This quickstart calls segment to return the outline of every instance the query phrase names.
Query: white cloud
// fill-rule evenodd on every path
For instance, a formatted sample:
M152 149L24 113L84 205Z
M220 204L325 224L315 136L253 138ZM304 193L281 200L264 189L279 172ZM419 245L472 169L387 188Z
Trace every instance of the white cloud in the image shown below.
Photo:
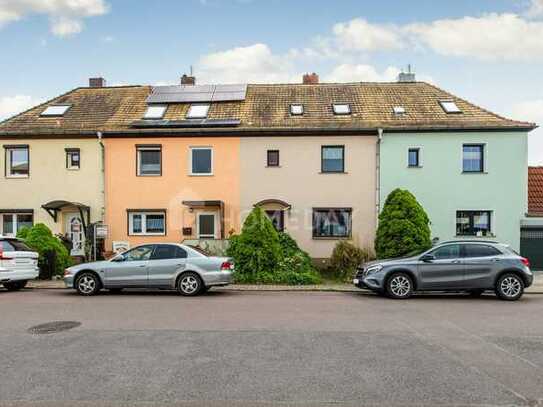
M72 35L81 32L84 18L106 14L109 8L105 0L0 0L0 26L13 22L18 21L30 14L43 14L49 16L51 32L55 35L62 37Z
M35 98L31 96L25 95L17 95L11 96L0 97L0 120L6 119L41 103L41 99Z
M367 81L371 82L392 81L396 81L397 77L400 72L400 69L391 66L387 68L382 72L378 72L373 66L364 64L342 64L333 69L331 73L325 76L325 80L331 82L358 82Z
M512 107L510 116L517 120L528 121L533 122L541 126L543 125L543 99L535 100L522 102L517 104ZM532 165L543 165L543 129L539 128L529 134L529 163Z
M258 43L250 46L235 48L206 55L200 59L196 69L196 75L199 82L208 83L244 83L251 82L256 83L287 82L300 81L301 75L295 75L293 71L293 57L288 55L280 55L274 54L266 44Z
M447 19L439 20L429 23L420 23L408 25L403 29L411 36L413 40L427 46L439 54L450 56L473 57L485 60L525 60L537 58L543 58L543 23L524 19L518 15L510 13L499 14L494 13L476 17L466 17L459 19Z
M543 16L543 0L531 0L531 7L528 9L527 14L530 17L536 17Z
M345 23L339 23L333 26L334 41L338 48L348 50L367 51L390 50L398 49L403 47L401 36L401 30L396 26L384 24L372 24L361 18L356 18Z

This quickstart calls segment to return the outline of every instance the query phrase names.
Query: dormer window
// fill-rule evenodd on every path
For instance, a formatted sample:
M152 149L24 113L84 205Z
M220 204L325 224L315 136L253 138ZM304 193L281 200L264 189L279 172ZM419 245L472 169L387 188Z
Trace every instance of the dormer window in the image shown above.
M444 111L449 114L455 114L462 113L461 109L460 109L454 101L441 101L439 102Z
M207 118L210 105L208 104L194 104L192 105L191 105L187 113L186 118L189 119L203 119Z
M290 114L294 116L302 116L304 113L304 108L303 104L291 104L290 107Z
M335 115L350 115L351 113L351 106L348 104L333 104L333 111Z
M151 120L155 120L162 119L167 109L167 106L163 105L149 105L143 117L145 119Z
M402 106L394 106L393 109L393 113L398 116L403 115L406 113L406 109Z
M72 105L53 105L49 106L42 112L40 116L47 116L52 117L59 116L63 116L71 106Z

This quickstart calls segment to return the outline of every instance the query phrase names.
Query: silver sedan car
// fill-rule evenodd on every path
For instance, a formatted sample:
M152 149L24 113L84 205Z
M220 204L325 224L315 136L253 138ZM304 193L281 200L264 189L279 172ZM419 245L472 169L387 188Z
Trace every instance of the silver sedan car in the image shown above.
M81 264L67 268L64 275L64 281L67 287L75 289L80 295L89 296L97 294L102 288L112 291L119 291L125 288L139 288L176 289L181 295L192 296L205 292L212 286L225 286L231 283L234 267L231 259L220 257L212 257L195 247L174 243L142 244L108 260Z

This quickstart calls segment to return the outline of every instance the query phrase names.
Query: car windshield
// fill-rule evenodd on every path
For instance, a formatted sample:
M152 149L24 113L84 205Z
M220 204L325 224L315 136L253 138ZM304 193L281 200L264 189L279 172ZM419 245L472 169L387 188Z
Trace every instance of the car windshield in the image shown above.
M198 246L192 245L188 245L190 248L207 257L211 257L211 254L202 248Z

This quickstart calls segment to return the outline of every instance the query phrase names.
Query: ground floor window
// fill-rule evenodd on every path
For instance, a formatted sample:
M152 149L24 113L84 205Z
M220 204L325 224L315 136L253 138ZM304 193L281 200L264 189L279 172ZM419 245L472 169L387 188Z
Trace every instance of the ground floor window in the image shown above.
M0 213L0 235L9 236L14 236L24 227L33 227L33 213Z
M265 212L268 217L277 231L280 232L284 231L284 211L282 210L266 210Z
M479 210L475 211L472 210L468 211L457 211L456 216L456 232L457 236L492 236L492 228L491 224L492 218L492 212L487 210Z
M165 211L129 211L128 222L129 235L166 235L166 215Z
M351 236L351 232L352 222L351 223L352 212L352 208L315 208L313 211L313 237L318 238L346 238Z

